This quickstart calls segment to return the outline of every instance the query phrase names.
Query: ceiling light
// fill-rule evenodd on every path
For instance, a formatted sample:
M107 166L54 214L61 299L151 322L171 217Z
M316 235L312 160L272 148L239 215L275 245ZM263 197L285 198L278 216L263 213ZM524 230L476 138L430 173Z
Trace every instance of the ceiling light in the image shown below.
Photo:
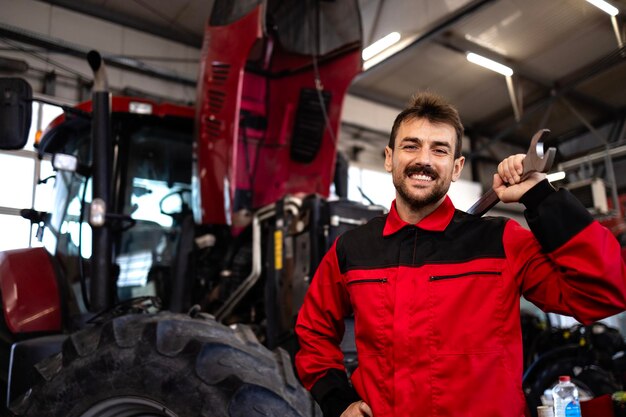
M380 39L370 45L363 50L362 55L363 60L367 60L366 61L375 56L396 43L401 39L401 34L397 32L393 32Z
M603 0L585 0L600 9L606 13L612 16L616 16L619 12L619 10L618 9L607 2Z
M489 59L477 54L471 52L466 55L468 61L501 74L505 76L513 76L513 71L511 68L497 62Z

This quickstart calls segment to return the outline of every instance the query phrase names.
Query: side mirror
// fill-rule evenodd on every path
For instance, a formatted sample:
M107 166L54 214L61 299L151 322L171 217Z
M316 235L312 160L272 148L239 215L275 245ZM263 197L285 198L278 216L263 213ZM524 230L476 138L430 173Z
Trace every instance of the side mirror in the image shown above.
M26 144L31 123L32 109L32 88L25 80L18 78L0 78L0 150L13 150L23 148Z

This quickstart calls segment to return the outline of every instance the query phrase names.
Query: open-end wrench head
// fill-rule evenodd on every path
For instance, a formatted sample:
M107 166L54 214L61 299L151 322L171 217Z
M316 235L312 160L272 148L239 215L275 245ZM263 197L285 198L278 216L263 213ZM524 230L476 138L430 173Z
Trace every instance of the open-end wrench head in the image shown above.
M556 148L552 147L549 147L542 160L543 162L543 166L541 170L539 172L547 173L552 167L556 154Z
M533 135L527 154L527 156L534 155L539 158L543 158L543 141L550 133L550 129L541 129Z
M551 148L546 152L544 154L543 141L550 133L550 129L542 129L537 131L533 137L524 161L524 173L530 172L532 171L545 172L550 168L555 156L556 149ZM551 155L551 159L547 157Z

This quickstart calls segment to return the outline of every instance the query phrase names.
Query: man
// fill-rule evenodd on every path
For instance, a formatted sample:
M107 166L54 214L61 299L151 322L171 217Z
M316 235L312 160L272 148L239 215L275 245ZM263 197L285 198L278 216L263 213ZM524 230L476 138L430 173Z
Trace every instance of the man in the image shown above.
M327 417L387 416L432 417L523 417L526 404L521 386L522 368L522 346L519 312L520 294L546 311L571 315L586 324L626 309L626 269L620 255L620 246L613 236L590 216L568 191L555 191L539 172L521 182L523 155L511 156L500 163L492 185L502 202L522 202L526 207L525 215L532 232L505 218L480 218L455 209L446 194L452 181L458 180L465 162L460 150L463 128L456 110L437 97L422 93L396 118L385 153L385 169L391 173L397 196L388 215L376 219L339 237L318 267L295 326L301 346L295 362L303 384L310 390ZM359 365L348 383L339 346L344 330L344 318L353 313Z

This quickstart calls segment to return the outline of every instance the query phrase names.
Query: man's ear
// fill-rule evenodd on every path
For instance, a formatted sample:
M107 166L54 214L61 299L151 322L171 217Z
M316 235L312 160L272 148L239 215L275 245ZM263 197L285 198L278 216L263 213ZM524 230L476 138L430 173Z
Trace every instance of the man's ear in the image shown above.
M464 156L460 156L460 157L455 159L454 162L452 181L457 181L460 176L461 173L464 166L465 158Z
M392 170L393 163L392 159L393 153L392 149L388 146L386 146L385 149L385 158L384 167L387 172L391 172Z

